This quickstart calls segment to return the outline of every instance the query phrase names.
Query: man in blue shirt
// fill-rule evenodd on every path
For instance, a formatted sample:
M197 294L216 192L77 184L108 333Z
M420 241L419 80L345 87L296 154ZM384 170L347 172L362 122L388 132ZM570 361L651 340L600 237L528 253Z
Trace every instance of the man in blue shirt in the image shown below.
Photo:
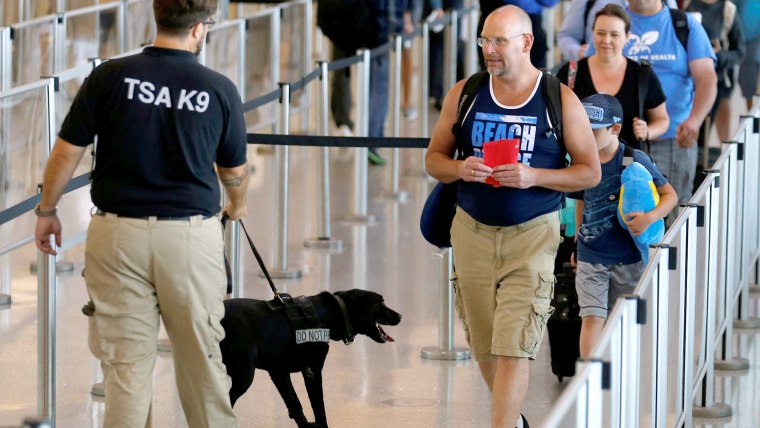
M661 82L667 98L666 106L670 121L669 129L657 140L651 141L651 155L658 167L677 191L681 203L688 202L691 196L697 158L697 140L701 124L712 108L717 92L716 58L705 30L692 16L686 15L689 34L686 50L677 37L669 9L664 6L660 0L630 0L628 11L631 18L631 36L623 51L626 56L632 59L649 61ZM589 50L593 54L593 45Z
M606 5L611 3L626 7L628 1L624 0L572 0L563 19L561 27L557 35L557 45L564 59L577 61L587 56L587 51L592 43L593 39L593 25L596 14ZM667 0L666 3L670 7L677 7L675 0Z

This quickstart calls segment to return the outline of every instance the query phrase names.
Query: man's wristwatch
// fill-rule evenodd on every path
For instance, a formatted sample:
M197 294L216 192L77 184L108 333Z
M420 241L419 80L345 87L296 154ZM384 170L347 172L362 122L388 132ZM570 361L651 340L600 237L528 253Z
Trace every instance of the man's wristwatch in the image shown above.
M35 207L34 212L37 217L51 217L57 215L57 207L52 208L54 209L48 210L41 210L40 208L40 204L38 203Z

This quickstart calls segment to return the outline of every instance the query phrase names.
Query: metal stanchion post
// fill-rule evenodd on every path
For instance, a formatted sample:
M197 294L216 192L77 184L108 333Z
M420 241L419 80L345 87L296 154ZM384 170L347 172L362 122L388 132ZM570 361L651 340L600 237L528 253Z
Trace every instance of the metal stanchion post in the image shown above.
M37 359L37 400L38 416L48 418L53 426L55 425L55 330L56 308L56 257L38 250L37 260L38 270L37 276L38 282L38 308L37 312L38 334ZM51 245L55 248L55 239L51 238Z
M319 206L317 214L318 224L318 237L307 240L304 244L306 248L319 248L335 250L343 250L343 241L331 238L330 219L331 221L330 196L330 177L329 154L329 147L320 147L320 158L318 170L318 193L317 197ZM320 69L319 110L319 118L320 134L326 137L329 133L328 102L329 100L328 61L318 61L317 63Z
M429 87L430 65L429 61L430 39L430 30L428 21L423 21L421 25L421 30L422 36L420 54L420 100L421 126L420 137L427 137L429 134ZM424 169L424 157L423 159L423 171Z
M621 396L620 403L620 420L623 426L639 426L638 416L639 400L638 394L633 393L639 376L641 353L641 329L638 314L639 297L634 295L623 295L624 303L628 308L624 313L620 353L621 361L618 371L620 375L620 392Z
M287 263L288 223L288 164L289 146L277 146L275 151L277 170L277 188L275 192L275 213L274 266L270 271L271 277L289 279L302 277L301 269L288 269ZM290 93L290 83L279 83L282 95L279 123L280 127L279 133L283 135L289 135ZM262 271L259 276L264 276Z
M742 153L743 174L741 194L740 198L743 202L741 206L741 219L739 226L741 230L738 236L742 237L741 241L740 264L751 263L756 244L753 238L754 233L753 226L748 219L757 212L757 207L751 193L755 192L756 188L748 183L758 183L757 156L757 144L753 139L752 124L745 132L744 141L738 143L743 146ZM748 272L750 265L741 266L742 277L741 288L738 305L738 317L733 324L734 328L745 330L755 330L760 329L760 318L750 316L750 276ZM743 124L746 119L754 119L754 117L743 115L739 118Z
M51 84L47 85L46 96L46 102L48 111L47 118L47 157L51 153L56 140L55 110L56 106L55 99L56 86L53 78L49 78ZM74 270L74 266L72 262L59 261L56 265L57 272L71 272ZM30 262L30 273L37 273L37 261ZM38 193L42 192L42 186L41 182L38 186Z
M354 166L354 212L345 218L345 220L353 223L366 224L371 224L377 221L377 217L373 215L369 215L367 211L368 147L358 147L355 149ZM366 49L361 49L358 54L362 56L362 60L359 64L359 74L358 95L356 100L357 108L357 123L359 131L359 136L368 136L369 121L370 73L370 50Z
M424 19L421 24L420 68L419 78L420 94L420 102L421 128L419 137L429 137L429 87L430 65L429 61L430 39L430 30L429 23ZM428 177L425 166L425 149L422 149L421 166L422 176Z
M0 92L9 88L11 83L11 55L12 49L10 36L11 32L9 27L4 28L0 28ZM0 151L0 205L6 206L8 195L7 195L10 184L10 156L6 144ZM0 255L0 263L4 266L0 275L0 305L7 305L11 303L10 285L11 283L9 255L5 254ZM0 141L10 141L11 128L10 124L12 116L11 112L8 108L10 101L6 98L2 103L2 109L0 112Z
M450 282L453 272L453 253L451 248L442 249L441 257L442 255L442 280L440 316L439 337L439 346L435 347L424 347L421 352L421 357L426 359L449 360L461 360L470 358L470 351L465 348L461 348L454 347L454 335L453 331L454 325L454 302L453 289L450 284Z
M241 280L240 249L240 225L238 221L228 221L225 231L225 251L229 265L231 274L231 298L240 298Z
M725 186L722 195L725 195L725 213L724 220L727 224L726 233L720 238L725 240L726 249L721 260L721 266L724 270L721 301L723 302L722 315L727 320L726 327L720 339L719 357L714 364L716 370L733 371L743 371L750 368L749 360L745 358L735 357L733 324L734 304L734 299L741 284L741 248L743 236L742 218L743 196L743 175L744 165L743 156L739 157L739 150L744 148L739 144L731 155L728 165ZM723 142L724 146L737 145L735 141Z
M443 94L447 93L456 83L458 35L458 13L454 8L448 12L451 22L445 27L444 34L444 55Z
M219 6L219 10L222 20L228 20L229 18L229 7L230 1L228 0L221 0Z
M711 169L704 172L716 176L715 181L711 189L710 220L710 241L713 243L709 249L710 253L708 263L710 268L708 279L708 285L704 299L705 329L706 344L704 354L706 370L701 383L701 392L695 399L692 408L692 418L717 418L728 417L733 413L730 405L723 403L715 402L715 368L716 352L718 345L715 340L715 333L718 325L722 324L721 313L718 302L725 302L725 265L726 244L725 237L728 231L728 226L725 221L727 202L724 193L729 189L727 176L722 170Z
M393 36L393 56L392 93L393 97L392 110L393 136L397 138L401 136L401 108L400 104L401 96L401 74L402 52L403 48L402 43L402 35L398 34ZM391 190L384 195L387 199L403 202L409 200L410 194L399 189L400 157L400 148L393 148L391 162Z
M0 273L0 306L4 305L8 305L12 302L12 298L9 290L11 282L10 255L6 254L0 256L0 265L3 267Z
M543 17L543 25L548 43L547 42L546 62L546 69L549 70L554 67L554 45L555 33L554 29L555 25L555 18L554 20L555 9L553 8L544 8L542 13Z
M477 72L479 66L478 63L478 48L476 43L478 22L478 15L474 8L468 12L466 19L467 21L467 33L465 57L465 76L469 76Z

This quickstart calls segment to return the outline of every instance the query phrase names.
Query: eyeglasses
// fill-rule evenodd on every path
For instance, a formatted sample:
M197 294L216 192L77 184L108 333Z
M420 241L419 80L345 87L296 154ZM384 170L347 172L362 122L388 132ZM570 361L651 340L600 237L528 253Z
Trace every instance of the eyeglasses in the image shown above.
M202 24L208 27L208 30L210 30L216 23L214 19L212 18L210 18L206 21L201 21L201 25Z
M516 35L504 38L500 37L494 38L495 39L490 39L482 37L478 37L476 40L477 45L481 47L485 47L485 46L489 45L493 47L503 47L507 44L508 40L514 38L523 36L527 33L522 33Z

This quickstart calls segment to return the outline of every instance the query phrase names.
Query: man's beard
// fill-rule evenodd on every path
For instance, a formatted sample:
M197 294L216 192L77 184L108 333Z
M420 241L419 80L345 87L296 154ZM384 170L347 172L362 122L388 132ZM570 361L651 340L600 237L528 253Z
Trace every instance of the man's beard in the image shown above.
M502 76L506 73L506 70L504 66L487 66L486 69L490 75L497 77Z

